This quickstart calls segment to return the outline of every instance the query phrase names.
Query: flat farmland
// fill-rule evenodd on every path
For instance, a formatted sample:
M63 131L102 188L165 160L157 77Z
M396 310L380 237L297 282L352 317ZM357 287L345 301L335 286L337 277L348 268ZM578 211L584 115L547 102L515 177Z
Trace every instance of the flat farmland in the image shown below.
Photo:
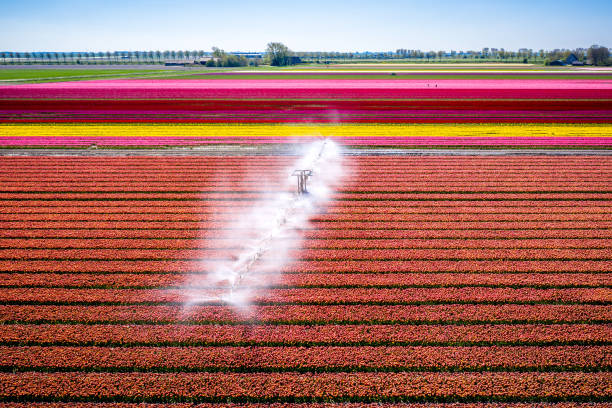
M206 290L206 277L241 245L226 234L257 235L261 226L239 220L245 209L264 204L287 190L285 170L296 158L281 156L106 157L0 157L0 399L7 405L70 403L76 405L109 403L127 407L145 403L259 406L263 404L324 406L424 406L434 403L497 406L607 406L611 395L612 263L612 158L605 156L466 156L344 156L344 171L324 205L318 206L296 236L286 239L288 263L273 268L268 262L281 254L265 253L247 281L253 296L247 311L218 300L193 304L185 311L189 291Z
M612 74L607 70L510 64L312 64L288 68L138 70L138 65L120 70L8 70L0 75L0 382L0 407L100 407L362 407L609 407L612 399ZM314 172L298 192L293 170Z

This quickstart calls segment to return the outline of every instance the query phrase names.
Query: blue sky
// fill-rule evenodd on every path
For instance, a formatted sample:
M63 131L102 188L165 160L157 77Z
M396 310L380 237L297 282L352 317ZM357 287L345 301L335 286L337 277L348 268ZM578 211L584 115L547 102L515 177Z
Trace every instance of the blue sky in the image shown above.
M430 50L479 50L486 47L512 49L524 48L541 49L587 47L593 44L612 46L612 1L525 0L503 1L489 0L439 1L389 0L368 1L354 0L308 0L302 1L262 0L256 1L134 0L0 0L0 50L19 51L75 51L200 49L209 50L214 45L229 51L264 50L267 42L280 41L297 51L333 51L393 50L400 48Z

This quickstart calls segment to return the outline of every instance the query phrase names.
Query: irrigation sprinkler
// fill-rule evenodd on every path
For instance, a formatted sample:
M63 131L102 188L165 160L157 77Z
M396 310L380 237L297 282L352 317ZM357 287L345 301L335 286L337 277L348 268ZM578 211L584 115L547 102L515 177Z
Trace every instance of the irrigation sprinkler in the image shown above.
M310 176L312 176L313 172L312 170L294 170L292 174L292 176L296 176L297 178L297 191L298 195L308 194L307 187L307 181Z

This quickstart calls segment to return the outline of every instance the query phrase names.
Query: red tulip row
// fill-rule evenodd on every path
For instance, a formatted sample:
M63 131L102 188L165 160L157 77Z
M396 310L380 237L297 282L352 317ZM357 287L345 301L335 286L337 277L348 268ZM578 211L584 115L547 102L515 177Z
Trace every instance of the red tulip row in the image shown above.
M548 189L552 187L559 188L563 186L579 186L594 183L594 185L604 187L611 177L605 170L595 169L589 173L562 172L555 174L535 174L531 171L513 173L507 172L499 174L504 170L500 169L495 171L473 175L453 172L401 173L344 172L337 185L349 188L367 187L371 189L375 187L383 188L387 187L421 189L432 188L431 182L440 183L438 190L441 186L456 187L493 187L498 186L506 188L533 185L539 183ZM17 173L1 176L0 179L6 187L19 187L19 185L31 187L44 187L47 181L50 187L91 186L109 187L118 186L146 187L150 185L159 186L212 187L234 186L239 187L260 186L261 179L246 171L242 173L226 172L224 177L216 173L193 174L189 173L152 174L148 172L117 173L94 169L97 173L90 178L77 174L77 168L72 172L54 172L46 179L45 174ZM289 170L265 174L270 186L280 186L287 179ZM253 172L260 172L258 168Z
M112 193L96 192L64 192L48 193L31 191L26 193L0 193L0 200L47 200L51 199L70 200L110 200L220 200L261 200L273 198L275 193L203 193L198 190L193 192L151 192L147 193L139 192L116 192ZM612 193L567 193L563 192L545 193L482 193L478 192L470 193L422 193L336 193L331 196L330 200L390 200L394 201L405 200L478 200L482 201L499 200L605 200L612 200Z
M271 151L270 155L248 156L239 154L223 156L165 157L161 156L123 157L94 157L86 156L72 160L55 156L40 157L40 166L28 167L32 157L4 157L0 163L0 169L13 168L24 174L39 174L45 170L55 173L81 168L111 171L122 173L136 172L151 169L153 174L167 172L204 173L212 173L216 170L225 169L235 172L258 168L267 172L281 171L295 162L295 157L275 154ZM510 172L532 170L537 174L549 172L554 175L554 168L559 167L560 172L571 172L586 173L598 168L605 170L611 161L609 157L596 155L572 156L562 156L558 157L538 155L520 157L482 156L474 156L454 157L445 155L437 156L369 156L364 155L347 157L343 162L345 168L352 172L391 172L394 168L405 169L411 172L442 171L440 170L464 172L477 167L485 171L502 168ZM565 163L564 167L558 166Z
M513 193L518 192L522 194L533 193L539 193L543 191L559 191L563 194L576 193L609 192L610 182L578 182L571 184L559 182L553 183L538 182L515 184L476 183L460 185L432 180L428 183L413 183L402 185L395 183L389 183L385 185L366 185L354 183L345 183L341 185L334 186L338 198L357 191L361 194L418 194L429 193L436 194L440 192L449 193ZM82 192L99 194L121 191L127 194L131 192L154 193L167 190L188 193L213 194L227 192L238 194L249 194L261 191L261 185L249 183L242 183L215 185L203 181L190 183L153 183L149 182L140 184L126 183L120 183L104 184L96 182L88 183L50 183L46 182L26 183L6 183L1 186L3 195L14 192L18 194L28 189L37 194L46 193L67 193ZM266 184L266 193L281 193L291 191L295 186L281 183Z
M553 238L529 239L431 239L420 238L374 239L362 238L360 239L288 239L284 241L289 247L311 249L358 249L362 248L389 249L470 249L490 249L494 248L515 249L540 248L551 249L605 249L611 245L610 239L557 239ZM154 239L124 238L81 238L0 238L0 248L81 249L178 249L222 249L239 248L240 244L234 239L162 238Z
M213 325L84 325L74 324L66 325L58 324L44 325L17 325L5 325L0 333L0 342L29 342L39 344L68 343L77 345L82 343L105 344L149 344L172 343L228 344L237 343L268 344L272 343L288 345L298 343L333 344L386 343L391 345L399 343L516 343L551 342L555 343L572 342L609 342L609 332L612 325L566 324L544 325L430 325L403 326L399 325L323 325L319 326L283 325Z
M329 240L344 239L396 239L401 240L408 239L431 240L446 239L462 240L485 239L500 239L504 240L515 239L521 240L532 239L612 239L612 231L607 229L561 229L551 230L533 229L529 230L521 229L498 229L476 230L454 229L441 229L438 230L301 230L301 236L305 239ZM173 239L216 240L219 235L218 231L212 230L168 230L158 229L136 230L123 230L53 229L47 229L43 231L34 229L0 229L0 238L49 239L63 238L68 239Z
M379 213L372 214L350 213L324 213L316 214L311 218L311 222L451 222L533 222L537 221L548 222L573 221L605 221L612 218L612 212L607 211L599 213L588 213L574 212L570 213L536 214L484 214L480 213L462 214L415 214L393 213L389 214ZM208 212L186 214L166 213L161 214L133 213L105 213L83 214L79 213L69 214L64 213L50 214L12 214L0 213L0 222L19 222L23 221L34 222L80 221L97 222L105 221L164 222L222 222L235 221L236 217L242 213L249 214L248 209L236 209L231 212L216 213L213 206Z
M106 174L127 175L141 174L149 177L167 174L171 176L179 174L216 177L220 175L219 171L226 171L233 174L246 174L252 170L260 170L264 174L281 174L296 161L289 155L284 160L279 156L237 156L223 156L224 161L219 157L207 156L199 156L195 159L187 157L166 157L154 156L160 160L156 161L149 157L134 157L127 159L119 157L87 157L68 161L64 158L41 158L37 167L27 167L32 163L31 158L16 159L3 157L0 163L0 170L15 169L14 173L3 173L3 177L14 177L32 175L42 175L46 170L52 177L67 173L73 173L78 177L84 176L76 170L82 168L97 176ZM395 169L406 171L408 175L423 174L455 173L465 175L478 169L481 177L498 170L502 176L524 173L529 177L556 176L563 174L588 174L595 175L599 170L604 174L609 174L609 165L612 160L608 157L594 155L576 159L568 156L561 158L549 158L542 156L524 157L523 161L506 157L472 157L452 158L445 156L417 157L400 157L353 156L342 161L347 174L398 174Z
M598 202L585 202L580 205L563 205L551 206L549 202L542 202L540 206L532 205L523 205L475 206L454 202L450 202L443 206L433 202L430 206L426 206L421 203L412 207L392 205L388 206L343 206L341 202L336 202L314 212L315 215L323 214L352 215L361 214L382 215L415 215L419 214L428 215L434 214L443 215L470 215L474 214L485 215L524 215L528 216L538 214L612 214L612 205L603 205ZM121 201L117 202L101 202L107 205L88 202L63 202L63 206L57 206L57 202L43 202L31 201L34 205L26 206L27 201L23 201L21 205L17 205L12 202L6 202L0 209L0 214L91 214L140 214L144 216L152 214L180 215L178 214L199 215L214 213L220 215L240 213L248 209L247 205L236 202L220 202L213 206L198 204L190 204L189 202L161 203L155 201L147 203L138 202L131 205ZM227 205L231 203L236 205Z
M609 170L595 167L589 170L574 168L561 170L557 173L547 170L503 168L481 169L473 168L472 173L482 170L470 178L470 172L451 169L421 170L410 167L395 172L389 171L379 171L367 168L345 169L342 173L342 184L374 186L407 186L420 185L427 186L427 182L434 180L451 185L489 185L499 181L501 185L516 185L536 183L540 181L546 184L574 185L589 182L602 183L608 181L612 175ZM232 184L239 185L257 185L262 176L274 184L278 184L286 180L289 175L292 164L288 164L286 168L274 169L248 167L235 171L230 168L219 168L215 171L193 172L169 169L162 173L152 168L132 171L117 171L113 168L83 168L93 172L89 178L78 172L78 168L71 170L47 170L50 182L60 185L90 185L97 183L110 186L119 184L142 185L146 182L167 184L174 183L189 185L206 185L219 186ZM46 179L44 170L37 172L15 169L13 173L3 174L0 179L8 184L14 184L22 182L34 185L42 185ZM254 172L258 172L262 175L258 178Z
M283 99L265 100L237 99L194 99L190 100L158 99L129 100L121 99L66 100L60 99L28 99L0 100L0 110L13 112L35 111L64 113L90 111L98 113L105 112L109 114L128 113L141 114L145 111L154 111L158 113L197 112L221 112L229 114L233 112L243 113L251 111L269 113L278 111L305 110L312 112L336 110L357 110L374 113L398 110L445 110L449 109L465 111L540 111L553 112L557 111L612 110L612 103L607 100L528 100L449 100L443 99L416 101L412 100L373 100L369 99L341 100L328 99L320 101L314 107L312 101L297 99Z
M242 169L225 168L221 166L216 170L196 172L170 168L163 173L155 168L146 169L119 170L114 167L94 167L90 169L83 163L83 169L94 172L90 177L78 172L78 168L61 170L57 169L40 170L36 172L13 167L14 172L0 175L0 180L7 183L43 183L48 173L48 180L54 183L77 184L90 184L94 182L105 184L121 183L142 184L146 181L161 183L179 182L184 184L207 182L215 185L224 185L232 183L245 184L257 184L259 179L254 171L260 172L272 182L281 182L283 176L287 177L292 164L288 163L286 169L267 168L258 168L252 169L248 166ZM505 168L490 169L474 174L471 178L469 172L451 169L421 169L406 166L401 172L382 171L372 167L344 168L342 181L355 184L361 181L367 185L403 185L424 184L433 179L452 184L494 183L497 179L501 183L518 184L542 181L548 183L562 183L573 184L581 182L606 182L612 177L610 170L595 167L590 170L571 165L566 169L559 169L558 173L545 169L523 169L515 168L511 165ZM0 168L9 169L1 164Z
M232 323L250 321L255 316L260 323L295 323L302 324L323 323L327 324L344 323L374 323L378 322L410 324L440 322L450 323L457 322L550 322L563 323L601 321L612 323L612 309L605 305L521 304L498 304L494 305L480 304L438 305L292 305L254 306L243 314L228 306L192 306L186 315L183 306L173 305L73 306L35 305L0 305L0 322L59 322L64 321L90 323L95 322L136 322L163 323L191 321L198 322Z
M51 181L72 183L98 181L106 183L119 182L141 183L145 181L166 182L199 182L206 181L220 184L257 182L262 177L275 181L288 177L293 163L251 165L247 163L235 166L226 166L222 164L200 167L196 165L186 166L156 166L152 164L136 168L132 163L114 163L103 166L92 166L87 163L76 163L72 166L56 167L41 165L34 168L30 167L31 163L8 164L0 160L1 180L9 182L42 182L47 174ZM385 185L391 182L409 184L416 182L423 183L433 179L454 183L493 182L498 175L500 182L517 183L525 183L539 181L573 183L581 181L605 181L611 177L610 164L601 156L602 163L595 166L593 162L569 163L564 168L559 168L563 163L553 163L549 164L538 162L531 166L521 166L510 163L497 163L493 166L466 163L455 166L424 166L416 163L368 164L360 164L343 161L343 179L354 182L363 179L366 183ZM91 178L86 177L85 174L91 174ZM87 173L79 172L80 168Z
M454 162L444 162L445 157L435 156L433 160L420 159L416 161L406 157L384 162L384 156L371 160L368 156L358 157L353 156L342 161L344 174L348 176L370 176L370 180L386 181L382 176L389 175L394 179L406 181L422 179L434 176L446 176L448 180L471 180L468 174L474 174L475 180L490 179L497 172L503 180L507 178L519 181L519 176L524 175L527 180L542 179L561 180L563 176L587 177L594 178L600 173L603 177L610 177L610 159L603 156L588 156L584 160L572 161L569 157L567 162L557 159L549 161L541 157L530 161L526 156L524 164L499 158L493 162L483 159L479 161L471 161L467 158ZM220 175L245 176L247 180L258 180L252 171L259 171L263 177L286 175L296 160L254 162L247 156L227 157L227 162L217 162L205 163L205 156L197 156L204 162L184 162L166 165L161 160L158 165L151 161L140 164L131 160L125 161L119 160L97 163L95 157L90 157L85 161L76 160L59 164L51 164L40 161L38 167L31 167L31 161L14 162L4 157L0 163L0 170L7 171L13 168L14 172L2 174L3 179L42 178L47 173L52 179L70 175L78 179L88 180L79 169L91 172L93 178L123 177L131 181L138 181L130 176L139 176L163 180L165 175L197 180L208 179L227 181L232 179ZM409 177L402 178L403 173ZM242 177L235 178L243 181Z
M426 260L412 261L370 261L344 260L342 261L297 261L279 269L269 270L274 273L384 273L393 272L438 273L445 272L530 273L591 273L610 272L612 268L612 261L600 261L558 260L552 261L530 260L470 260L462 261L444 260L430 261ZM214 270L212 261L205 264L201 261L142 261L126 260L120 261L104 260L100 261L72 260L49 261L45 260L12 260L10 261L0 261L0 272L31 272L117 273L200 273Z
M612 229L612 221L603 220L600 221L475 221L467 223L463 221L426 221L422 222L414 221L396 222L374 221L361 221L342 222L314 221L309 223L309 228L315 230L349 230L353 229L396 230L421 230L452 229L470 230L483 229L588 229ZM190 221L71 221L56 221L2 221L2 229L157 229L204 229L209 230L228 229L257 231L257 227L242 221L232 223L220 221L210 221L204 222Z
M612 298L612 288L577 288L555 289L518 288L462 287L436 288L310 288L274 289L255 291L252 296L253 302L296 303L367 303L442 302L446 303L461 302L502 302L506 303L523 302L609 302ZM157 302L183 302L189 299L189 293L207 296L223 293L223 288L214 288L207 289L194 289L189 291L165 289L82 289L42 288L35 290L28 288L5 288L0 291L0 302L116 302L120 303Z
M526 273L506 273L502 274L488 273L394 273L390 272L375 274L296 274L259 276L253 275L253 280L261 279L259 286L288 286L293 287L324 286L424 286L480 285L497 286L503 285L508 286L587 286L596 287L609 286L612 279L612 273L560 273L548 274ZM165 288L186 285L196 285L204 287L210 284L205 274L89 274L85 273L69 274L37 273L32 274L22 273L0 273L0 281L2 286L42 286L55 287L60 286L75 287L98 286L121 287L154 287Z
M237 367L241 369L302 370L400 369L405 370L487 370L502 369L506 370L529 369L547 370L551 368L603 368L612 366L611 346L487 346L451 347L429 346L380 346L336 347L332 346L294 347L270 347L266 346L248 347L136 347L123 348L62 346L40 346L14 347L0 346L0 367L26 367L34 370L43 368L98 369L123 367L144 370L155 368L196 369L205 371L210 369L231 370Z
M115 397L168 399L173 400L180 397L193 398L216 398L238 397L261 398L331 398L360 397L375 400L397 397L417 397L426 399L440 397L459 398L490 397L517 398L554 398L573 397L604 398L610 396L610 389L605 385L612 381L612 373L523 373L511 372L489 373L321 373L97 373L27 373L0 373L0 398L12 397L45 396L62 399L78 397L109 398Z
M512 211L526 209L536 210L540 208L571 208L575 211L584 208L610 208L610 200L592 200L578 202L574 200L505 200L501 201L473 200L468 199L448 201L438 200L390 201L380 200L338 201L328 202L325 208L331 211L339 211L350 212L355 211L388 209L392 211L397 211L426 209L438 212L448 210L454 211L472 209L476 211L487 209L507 209ZM47 207L55 209L62 207L70 208L79 207L104 206L111 210L131 208L137 206L144 206L157 209L196 208L204 210L208 208L219 208L231 211L235 208L250 208L254 203L249 201L223 200L217 200L213 202L208 202L200 200L112 200L44 200L36 199L20 200L8 199L2 203L10 207L18 206L22 208L38 208L43 209Z
M612 260L612 248L596 249L511 249L504 248L488 249L471 248L466 249L396 249L293 249L284 254L269 253L265 255L265 259L276 259L277 255L284 259L333 261L334 260L463 260L493 259L514 260L561 259L574 260L587 259ZM165 260L181 259L186 260L196 259L211 260L219 260L230 259L237 254L237 250L225 249L135 249L116 248L118 249L0 249L0 259L30 260L37 259L59 259L148 260L152 259ZM240 246L238 239L236 244Z

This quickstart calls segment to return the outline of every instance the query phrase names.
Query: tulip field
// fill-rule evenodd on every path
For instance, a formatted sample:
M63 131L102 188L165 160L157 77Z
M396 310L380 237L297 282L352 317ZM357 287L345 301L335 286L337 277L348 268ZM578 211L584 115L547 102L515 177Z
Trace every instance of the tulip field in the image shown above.
M552 75L544 76L539 72L519 72L519 78L498 73L491 79L474 79L474 74L401 75L371 75L343 73L339 75L310 73L306 76L288 71L278 77L262 71L258 74L195 74L185 79L125 79L38 83L0 86L0 147L23 146L41 147L126 146L191 146L205 144L291 143L321 136L330 137L344 145L411 146L444 146L565 147L587 146L603 148L612 146L612 74L584 71L568 76Z
M612 154L612 75L539 78L473 79L469 75L437 78L302 78L287 71L284 78L226 73L207 80L204 74L178 79L128 79L0 85L0 407L81 407L362 407L610 407L612 403ZM266 231L259 221L243 215L295 190L285 182L298 154L255 153L259 146L297 146L325 137L342 147L342 176L330 183L326 198L283 243L284 250L261 252L249 273L249 302L237 306L223 297L194 301L189 293L211 289L207 280L247 245L239 241ZM216 155L196 148L234 145L235 149ZM468 147L479 154L451 155ZM181 156L169 154L178 150L192 153Z

